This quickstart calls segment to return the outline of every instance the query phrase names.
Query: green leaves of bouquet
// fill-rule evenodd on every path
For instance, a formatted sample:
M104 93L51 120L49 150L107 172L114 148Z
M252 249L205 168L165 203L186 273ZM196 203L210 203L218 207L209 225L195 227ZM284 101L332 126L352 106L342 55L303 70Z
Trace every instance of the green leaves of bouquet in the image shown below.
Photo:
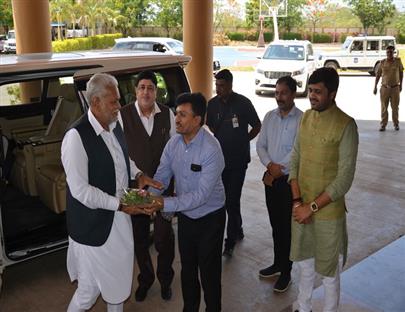
M143 190L135 189L126 189L128 190L124 190L124 194L122 198L122 203L126 205L132 205L147 204L152 203L152 199L147 191Z

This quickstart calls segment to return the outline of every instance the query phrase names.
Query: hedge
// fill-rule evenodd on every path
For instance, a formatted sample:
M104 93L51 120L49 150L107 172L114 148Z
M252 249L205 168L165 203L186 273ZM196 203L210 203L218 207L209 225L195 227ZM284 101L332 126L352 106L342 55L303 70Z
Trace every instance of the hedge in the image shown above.
M285 33L281 34L281 39L286 40L294 40L294 39L298 40L302 40L302 34L298 33L291 32L289 33Z
M313 43L331 43L332 41L332 36L329 34L324 34L326 33L319 34L315 33L313 37Z
M405 34L398 34L397 37L397 43L400 44L405 44Z
M121 33L114 34L110 34L98 35L90 37L80 38L76 38L68 39L60 41L52 41L52 48L53 52L58 52L77 51L81 50L102 49L112 47L115 43L115 39L123 37Z

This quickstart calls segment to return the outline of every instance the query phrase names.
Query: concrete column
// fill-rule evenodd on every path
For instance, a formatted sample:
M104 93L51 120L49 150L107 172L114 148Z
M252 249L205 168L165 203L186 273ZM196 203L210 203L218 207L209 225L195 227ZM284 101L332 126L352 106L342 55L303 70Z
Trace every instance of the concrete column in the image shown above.
M50 13L49 11L49 0L12 0L14 26L16 37L16 46L17 54L43 52L52 52L51 39ZM28 82L24 83L21 83L21 100L28 103L34 101L40 96L41 88L40 82Z
M17 54L43 52L51 52L52 47L51 44L51 28L50 23L49 0L12 0L13 16L14 24L16 35L16 40Z
M208 101L212 97L213 81L213 49L212 45L213 33L213 0L183 0L183 32L184 54L192 56L192 60L186 68L187 75L193 92L202 92Z

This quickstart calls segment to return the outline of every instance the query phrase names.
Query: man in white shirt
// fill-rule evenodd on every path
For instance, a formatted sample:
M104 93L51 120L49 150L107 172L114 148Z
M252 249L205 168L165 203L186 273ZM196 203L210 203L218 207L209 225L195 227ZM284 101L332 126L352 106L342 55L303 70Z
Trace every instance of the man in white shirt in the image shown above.
M296 94L297 82L289 76L284 76L277 80L276 85L275 98L277 102L278 108L268 112L264 118L260 134L256 144L256 149L259 157L266 170L263 180L265 187L266 204L270 220L274 245L274 261L272 265L259 271L259 276L265 278L271 277L279 275L273 289L276 292L283 292L287 290L291 282L291 274L292 263L289 259L291 240L291 218L293 201L291 193L291 188L287 180L288 180L290 157L299 125L303 112L295 107L294 101Z
M67 221L69 236L69 244L67 258L67 269L72 281L78 280L78 287L68 307L68 312L81 312L91 308L100 294L107 303L108 311L123 311L123 302L130 295L133 272L133 241L131 220L129 214L143 213L143 206L124 206L119 202L123 189L127 188L130 179L138 178L138 182L142 185L146 184L160 186L160 184L143 175L129 159L122 130L117 120L120 106L118 84L113 76L106 74L95 74L87 84L87 97L90 104L90 110L78 120L65 135L62 144L62 162L66 173L67 187Z
M135 88L136 96L136 101L123 107L120 112L130 159L134 161L137 167L147 175L152 177L157 170L163 150L171 136L176 134L173 112L166 106L155 102L158 88L156 74L151 71L142 71L137 76ZM165 300L170 300L172 296L171 284L174 276L172 265L174 258L175 241L171 220L158 212L153 220L153 240L157 253L156 275L161 287L161 297ZM155 279L155 272L149 250L150 242L149 238L151 220L149 216L143 215L133 215L131 219L133 224L135 253L139 269L138 284L135 294L136 301L144 301L148 291ZM173 196L173 181L164 195Z

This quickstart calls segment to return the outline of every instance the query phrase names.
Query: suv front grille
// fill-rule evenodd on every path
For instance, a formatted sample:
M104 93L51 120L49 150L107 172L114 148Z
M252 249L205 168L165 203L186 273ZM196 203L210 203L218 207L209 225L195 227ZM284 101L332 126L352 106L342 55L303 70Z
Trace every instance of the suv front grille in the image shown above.
M279 72L269 71L265 71L264 74L266 78L272 79L276 79L280 78L284 76L291 76L291 72Z

